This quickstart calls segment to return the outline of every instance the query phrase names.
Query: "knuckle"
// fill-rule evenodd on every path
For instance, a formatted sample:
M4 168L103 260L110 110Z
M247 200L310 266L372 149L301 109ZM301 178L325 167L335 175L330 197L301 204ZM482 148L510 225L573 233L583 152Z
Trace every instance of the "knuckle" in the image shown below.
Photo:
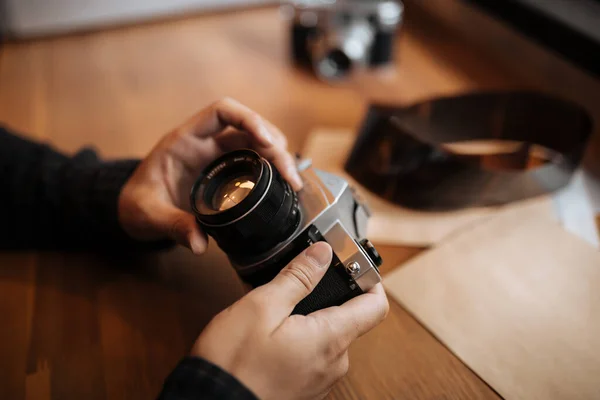
M342 356L338 366L338 371L337 378L340 379L345 376L348 372L350 367L350 363L348 354L347 353Z
M248 116L246 121L249 126L253 128L256 128L262 125L263 125L263 120L261 116L254 112L251 112Z
M348 333L346 324L350 324L353 329L357 330L359 325L357 318L352 318L351 320L344 323L344 327L338 327L335 322L329 319L325 319L325 325L324 329L326 329L329 336L334 338L330 346L331 356L338 357L342 353L346 351L350 345L352 341L352 334ZM340 308L338 307L331 307L334 308Z
M322 365L321 365L313 370L313 375L314 375L311 380L314 382L321 382L325 381L326 382L330 380L329 378L332 372L328 364L323 362Z
M187 130L182 127L180 127L175 129L168 135L168 138L172 140L172 142L174 142L178 141L185 136Z
M328 343L325 348L325 357L330 360L338 357L341 351L341 347L339 341L337 340L333 340Z
M219 330L220 327L227 325L230 317L230 310L224 310L212 318L207 325L204 330L205 333L208 334Z
M179 240L184 240L185 236L186 236L190 233L185 220L183 216L177 216L173 221L171 225L170 232L172 237L176 238Z
M216 101L212 104L212 108L218 109L221 108L226 108L230 106L234 103L234 101L231 97L227 97L227 96Z
M308 292L311 292L313 287L311 274L309 270L305 265L295 262L294 262L282 270L282 273L302 288Z

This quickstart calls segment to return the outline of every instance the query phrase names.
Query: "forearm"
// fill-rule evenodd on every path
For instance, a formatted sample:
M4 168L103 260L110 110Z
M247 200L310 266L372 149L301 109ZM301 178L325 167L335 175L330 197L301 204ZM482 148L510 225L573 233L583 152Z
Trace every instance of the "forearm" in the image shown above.
M158 400L186 400L199 399L214 400L218 399L245 400L257 400L257 397L235 378L220 368L203 359L195 357L185 357L177 366L165 382L161 393Z
M119 226L117 206L120 190L139 162L134 160L102 162L92 150L84 150L71 158L45 145L26 140L0 127L0 181L2 188L0 199L0 247L12 249L33 248L37 249L110 247L123 245L132 242Z

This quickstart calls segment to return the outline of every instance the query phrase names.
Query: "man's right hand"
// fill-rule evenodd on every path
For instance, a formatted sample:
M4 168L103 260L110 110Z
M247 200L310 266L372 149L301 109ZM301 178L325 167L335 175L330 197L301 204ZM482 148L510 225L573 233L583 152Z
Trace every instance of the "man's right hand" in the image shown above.
M348 348L352 341L378 325L387 315L389 305L381 284L376 285L371 291L352 299L340 306L320 310L306 316L290 315L295 306L314 289L325 273L332 259L332 249L327 243L318 242L299 255L269 283L253 290L233 305L216 316L199 337L192 350L192 355L204 358L230 373L263 400L276 399L320 399L326 396L335 382L345 375L349 367Z

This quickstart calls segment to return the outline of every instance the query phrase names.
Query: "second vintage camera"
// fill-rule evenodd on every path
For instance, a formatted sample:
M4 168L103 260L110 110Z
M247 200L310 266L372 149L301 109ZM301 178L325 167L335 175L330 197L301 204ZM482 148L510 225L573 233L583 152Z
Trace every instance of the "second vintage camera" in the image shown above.
M290 30L292 54L297 63L313 69L317 76L325 80L332 80L344 78L354 69L379 66L389 63L392 59L395 33L402 20L403 7L400 1L378 0L295 0L286 4L283 9L286 16L291 22Z
M298 304L293 313L305 315L323 308L340 305L350 299L367 291L380 281L378 268L382 261L374 246L364 237L369 213L365 205L360 202L347 182L339 177L306 165L300 169L305 188L296 194L271 163L252 150L244 149L225 154L207 167L194 184L191 194L191 206L202 229L215 239L219 246L227 255L241 279L255 287L269 282L294 258L314 242L327 241L333 249L332 264L314 291Z

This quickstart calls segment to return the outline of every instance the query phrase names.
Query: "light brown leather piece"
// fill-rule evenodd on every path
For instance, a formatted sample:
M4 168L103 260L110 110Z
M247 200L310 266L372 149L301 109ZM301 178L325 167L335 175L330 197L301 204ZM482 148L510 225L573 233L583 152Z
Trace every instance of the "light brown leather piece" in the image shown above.
M437 337L487 383L506 399L551 400L600 399L600 253L582 240L564 230L541 209L538 199L503 210L485 221L445 241L437 247L410 261L387 276L384 281L387 292L413 314Z

